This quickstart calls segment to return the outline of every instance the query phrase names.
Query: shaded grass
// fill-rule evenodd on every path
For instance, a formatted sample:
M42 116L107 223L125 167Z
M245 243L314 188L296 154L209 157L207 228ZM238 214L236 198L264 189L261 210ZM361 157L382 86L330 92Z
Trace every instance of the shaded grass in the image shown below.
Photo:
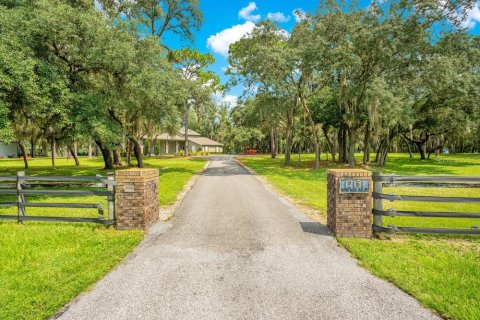
M145 167L160 168L159 189L159 203L162 207L170 205L175 202L177 194L181 191L188 180L202 169L207 159L199 158L175 158L149 157L144 159ZM22 159L0 159L0 175L15 175L19 171L25 171L27 175L50 175L67 176L94 175L98 174L105 175L113 170L103 170L103 160L100 158L89 159L80 157L80 167L75 167L73 160L64 158L57 159L57 169L52 170L50 159L46 158L39 158L29 159L30 169L24 170ZM43 197L45 200L62 202L67 198L71 198L73 202L97 203L100 201L104 201L103 197L67 197L57 196L53 197L43 196L33 198L37 201ZM29 208L29 211L39 215L43 214L43 209L35 208ZM0 207L0 214L5 214L5 210ZM90 210L90 213L95 215L96 210ZM6 198L2 197L0 201L7 201ZM15 199L11 197L8 199Z
M480 319L480 238L476 236L430 235L388 235L386 240L345 238L339 240L361 263L365 267L378 276L393 282L402 289L416 297L422 304L436 311L444 317L450 319ZM345 167L324 161L320 170L316 171L311 169L313 165L313 155L303 155L300 162L294 161L293 167L283 167L281 158L274 160L266 156L239 158L243 163L252 168L280 190L300 203L321 211L325 214L327 208L326 195L326 169ZM370 169L384 174L409 175L447 175L480 176L480 155L449 155L427 161L423 161L400 154L392 154L385 168L371 167ZM394 224L398 226L459 228L469 228L480 223L479 219L427 218L407 217L384 217L385 224ZM399 210L480 212L480 204L447 203L391 202L384 201L384 208L394 207ZM409 187L384 188L384 193L442 196L479 197L480 192L478 188L449 188Z
M5 222L0 221L0 319L45 319L52 315L65 304L77 295L91 286L122 260L143 238L143 231L118 231L112 228L94 224L79 223L71 224L66 223L28 222L20 224L11 221ZM205 159L151 158L147 158L145 162L147 166L160 168L159 200L160 206L166 206L173 203L186 182L204 166ZM108 171L102 170L103 162L99 157L91 160L81 157L81 167L75 167L72 160L58 159L56 171L50 169L50 159L30 159L30 169L26 170L26 175L105 175ZM99 214L95 209L73 209L27 208L27 215L56 216L95 217ZM105 197L91 196L26 196L27 201L41 202L100 203L107 209ZM0 175L13 175L23 168L21 159L0 159ZM17 208L0 207L0 214L16 214ZM15 201L15 196L0 196L0 201Z

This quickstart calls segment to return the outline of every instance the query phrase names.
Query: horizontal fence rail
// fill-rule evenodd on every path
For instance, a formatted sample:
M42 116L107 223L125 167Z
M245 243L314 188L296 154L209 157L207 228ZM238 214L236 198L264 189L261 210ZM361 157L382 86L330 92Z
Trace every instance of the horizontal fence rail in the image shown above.
M0 195L17 195L17 202L0 202L0 207L17 207L17 215L0 215L0 220L17 220L18 222L29 221L73 222L90 222L110 225L114 223L114 186L116 186L114 179L113 173L109 173L107 177L99 175L93 176L25 176L23 172L18 172L16 176L0 176ZM107 197L108 207L108 219L104 218L104 210L101 203L57 203L35 202L27 202L24 197L33 195L83 196L84 196L89 196L91 195ZM82 217L31 216L26 216L26 209L24 209L29 207L36 208L64 208L87 209L96 209L98 212L98 218ZM25 187L40 186L56 186L60 185L74 188L78 188L78 184L87 185L93 185L98 188L103 188L103 190L87 190L75 189L71 190L59 189L25 189ZM12 181L16 183L8 183Z
M104 196L108 196L113 195L113 192L105 190L47 190L16 190L0 189L0 194L13 195L11 194L28 195L74 195L85 196L89 195Z
M114 220L109 220L98 218L71 217L65 217L33 216L20 216L20 217L13 215L0 215L0 220L15 220L20 222L27 221L36 221L59 222L74 222L93 223L97 223L105 225L114 225Z
M384 176L377 174L373 174L374 190L372 196L374 200L373 215L373 230L377 232L394 233L429 233L452 234L471 234L480 235L480 230L476 224L469 229L437 228L399 227L392 225L384 226L383 221L384 216L390 217L403 216L432 218L436 217L447 218L471 218L480 219L480 213L474 212L447 212L425 211L408 211L396 210L392 208L387 210L383 210L383 200L396 201L431 202L456 203L480 203L480 198L476 197L451 197L447 196L443 197L435 196L407 195L387 194L383 193L383 183L390 184L395 183L397 187L407 186L411 183L418 184L439 184L443 187L454 184L461 184L465 187L478 187L480 184L480 177L439 176L398 176L392 175Z
M102 184L109 185L116 185L116 182L100 175L94 176L0 176L0 181L16 181L19 179L23 181L49 181L58 183L62 182L66 182L70 183L75 182L98 182Z
M385 210L381 210L373 209L373 214L383 216L403 216L426 217L435 217L458 218L480 218L480 213L455 212L437 212L415 211L398 211L394 209Z
M428 233L449 234L472 235L480 235L480 231L477 227L472 227L472 229L465 229L443 228L430 228L408 227L399 227L392 225L387 226L389 227L383 227L374 225L372 230L377 232L394 233Z
M373 174L373 182L386 182L390 183L401 182L405 183L406 182L412 182L435 183L449 183L447 184L456 183L469 183L480 184L480 177L472 176L399 176L393 175L383 176Z
M391 194L375 193L375 191L372 195L374 199L381 199L393 201L406 201L429 202L445 202L476 203L480 203L480 198L460 197L447 197L425 196L399 195L395 194Z

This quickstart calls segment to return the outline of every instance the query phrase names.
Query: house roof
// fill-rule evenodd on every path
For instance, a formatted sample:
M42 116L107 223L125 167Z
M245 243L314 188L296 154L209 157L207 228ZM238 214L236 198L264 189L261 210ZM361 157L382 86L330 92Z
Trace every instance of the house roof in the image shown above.
M186 139L182 136L178 135L170 135L166 133L162 133L156 137L158 138L156 139L161 140L178 141L183 141Z
M200 137L201 135L201 134L193 130L189 129L187 130L188 136L196 136ZM184 128L180 128L182 129L178 130L178 134L180 135L184 135L185 134L185 130Z
M223 144L205 137L189 137L189 141L191 141L199 145L204 146L223 146Z
M202 137L201 134L193 130L189 129L188 130L188 140L191 141L196 144L203 146L223 146L223 144L205 137ZM185 130L183 128L176 133L178 134L172 135L167 133L163 133L156 135L156 139L160 140L177 141L185 141L185 136L181 133ZM148 138L150 137L145 137Z

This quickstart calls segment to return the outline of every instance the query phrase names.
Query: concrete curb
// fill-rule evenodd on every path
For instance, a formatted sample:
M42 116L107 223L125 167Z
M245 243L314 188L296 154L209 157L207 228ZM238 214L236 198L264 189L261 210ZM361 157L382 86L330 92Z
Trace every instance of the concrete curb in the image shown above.
M302 213L311 219L326 225L326 214L322 216L322 212L300 203L296 200L289 196L279 189L267 181L265 177L261 176L255 171L241 162L241 161L238 157L234 157L234 160L242 167L246 170L253 176L269 191L274 194L285 203L286 203L290 206L295 208Z
M160 221L167 221L173 217L175 212L183 201L186 195L193 187L201 175L203 175L206 170L210 164L212 158L209 158L202 170L193 176L185 185L181 192L177 196L175 203L171 205L166 207L160 208L159 215Z

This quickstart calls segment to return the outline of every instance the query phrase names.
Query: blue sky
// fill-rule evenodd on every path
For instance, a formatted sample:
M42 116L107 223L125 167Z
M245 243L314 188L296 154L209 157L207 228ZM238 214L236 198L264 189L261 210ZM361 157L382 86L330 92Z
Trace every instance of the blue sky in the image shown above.
M195 33L195 39L194 43L182 43L176 38L170 35L166 37L167 43L174 48L185 46L193 47L204 53L212 53L215 57L216 63L210 68L219 75L224 84L228 79L223 71L227 66L228 45L236 39L238 39L253 28L254 23L267 18L278 21L281 26L289 32L299 17L295 17L293 11L299 9L305 12L315 13L319 2L318 0L258 0L254 1L244 0L199 0L204 17L204 22L200 30ZM476 8L470 12L468 23L471 33L480 34L480 0ZM238 87L230 90L223 99L229 102L231 102L242 93L242 88ZM372 0L361 0L360 4L366 7Z

